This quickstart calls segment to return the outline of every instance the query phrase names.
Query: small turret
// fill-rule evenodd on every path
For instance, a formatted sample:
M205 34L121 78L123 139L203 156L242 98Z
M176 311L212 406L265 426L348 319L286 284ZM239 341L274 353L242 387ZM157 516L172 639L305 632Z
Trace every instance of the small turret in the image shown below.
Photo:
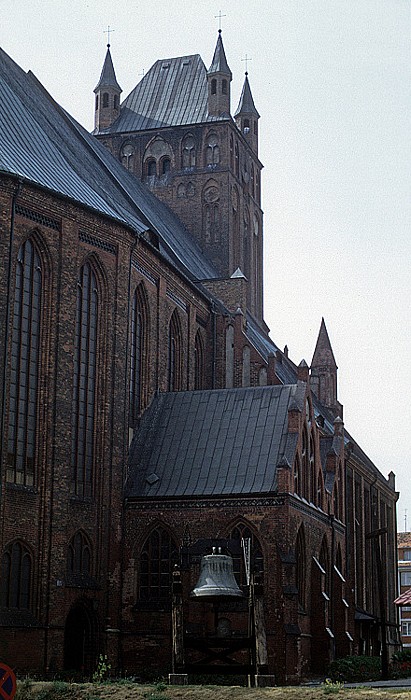
M99 132L110 126L116 120L120 113L120 97L122 90L116 79L114 68L110 52L110 44L107 44L107 51L99 82L94 90L95 96L95 132Z
M250 146L257 155L258 151L258 121L260 116L254 104L254 103L248 78L248 72L246 72L242 91L238 107L234 116L237 126L250 145Z
M224 50L221 33L220 29L212 63L207 73L208 89L208 114L214 116L230 115L230 85L232 78L232 74L227 62Z
M312 389L322 403L334 413L334 415L342 417L342 405L338 402L337 395L337 367L325 323L323 318L321 324L319 333L311 365L311 385Z

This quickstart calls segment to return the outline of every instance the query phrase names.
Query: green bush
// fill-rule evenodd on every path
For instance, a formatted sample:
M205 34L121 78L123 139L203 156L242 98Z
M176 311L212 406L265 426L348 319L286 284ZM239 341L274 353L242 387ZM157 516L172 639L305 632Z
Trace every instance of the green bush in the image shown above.
M329 671L329 675L332 681L355 682L360 682L368 680L377 680L381 678L381 662L380 657L372 656L348 656L334 661L330 664Z
M411 676L411 649L404 649L394 653L392 658L391 669L391 676L394 678L407 678Z

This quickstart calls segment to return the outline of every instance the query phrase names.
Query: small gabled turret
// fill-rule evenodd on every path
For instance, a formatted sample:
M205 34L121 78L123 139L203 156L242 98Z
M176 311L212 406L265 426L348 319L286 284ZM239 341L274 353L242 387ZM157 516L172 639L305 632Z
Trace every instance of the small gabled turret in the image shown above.
M250 146L257 155L258 151L258 121L260 117L254 103L248 78L248 72L246 72L242 92L240 98L239 104L234 116L237 126L250 145Z
M122 90L117 81L111 56L110 49L110 44L107 44L107 51L99 82L94 90L95 96L95 131L98 132L110 126L116 120L120 113L120 97Z
M342 417L342 407L337 398L337 367L325 323L323 318L321 324L319 333L311 365L311 385L312 389L322 403L336 415Z
M207 73L208 89L208 114L214 116L229 116L230 112L230 85L232 78L232 74L227 62L223 45L220 28L212 63Z

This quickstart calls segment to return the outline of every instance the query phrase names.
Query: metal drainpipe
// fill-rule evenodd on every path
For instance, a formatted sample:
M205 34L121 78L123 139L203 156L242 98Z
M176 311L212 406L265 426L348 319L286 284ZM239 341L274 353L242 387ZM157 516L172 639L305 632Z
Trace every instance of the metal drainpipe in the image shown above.
M0 514L1 520L3 515L2 498L3 476L3 467L5 436L5 417L6 395L6 385L8 358L8 349L10 330L10 316L11 278L13 253L14 233L15 211L17 199L21 191L22 185L22 179L19 178L13 194L11 206L11 214L9 240L8 272L7 277L6 309L5 322L4 345L4 358L2 382L1 428L0 453ZM1 531L5 529L2 526ZM2 540L1 542L1 550L2 548Z

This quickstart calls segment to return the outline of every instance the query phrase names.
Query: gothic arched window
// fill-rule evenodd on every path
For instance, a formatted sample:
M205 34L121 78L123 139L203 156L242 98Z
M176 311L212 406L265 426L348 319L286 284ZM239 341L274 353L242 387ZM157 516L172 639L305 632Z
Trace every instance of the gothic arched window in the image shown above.
M109 95L106 91L104 94L103 92L102 106L103 108L107 108L109 105Z
M216 79L212 79L211 84L211 94L214 95L216 94L217 90L217 81Z
M171 317L169 326L168 349L168 391L177 391L181 390L182 384L182 373L181 369L182 357L182 350L181 327L177 312L175 310Z
M230 166L233 171L234 168L234 139L233 134L230 134Z
M306 602L306 553L304 532L303 525L299 529L297 536L295 552L296 560L296 585L298 593L298 602L300 610L305 610Z
M39 370L40 358L40 343L42 312L42 268L40 256L33 241L28 239L21 247L18 253L16 266L14 300L12 315L13 320L10 376L7 457L7 480L13 482L30 486L34 484L36 448Z
M182 149L182 168L190 168L196 166L196 157L195 142L193 136L189 135L184 138Z
M199 329L196 334L195 341L195 363L194 386L195 390L204 389L204 377L205 373L204 360L204 344L202 334Z
M72 479L74 494L84 497L92 495L95 448L95 418L96 384L98 339L98 316L99 312L97 282L95 273L90 263L86 263L81 269L77 287L77 296L76 319L74 343L74 371L72 417Z
M218 140L215 134L210 134L207 140L206 155L206 165L217 165L220 160L220 156L219 145Z
M88 539L83 532L79 531L71 539L68 547L67 568L69 573L73 573L91 575L91 547Z
M325 573L324 574L324 585L323 592L329 596L330 590L330 565L328 547L325 537L324 537L322 542L319 559L320 564Z
M222 82L222 94L226 95L228 91L228 83L226 79L223 79Z
M144 405L143 394L146 390L147 378L148 348L148 308L147 301L143 286L139 285L133 297L131 321L130 362L129 407L129 425L133 427Z
M142 548L140 555L139 580L138 596L141 601L169 601L171 597L171 591L172 573L174 566L178 560L178 550L174 540L168 531L161 527L157 527L147 538Z
M250 572L263 572L264 568L264 561L260 542L248 526L243 523L239 523L231 532L230 539L237 540L249 540L250 546ZM233 556L233 566L235 576L240 587L244 588L247 584L244 556L241 553L241 556Z
M4 551L1 562L0 595L0 607L8 608L29 609L31 602L30 598L31 586L32 560L29 551L23 543L16 541Z
M235 145L235 173L237 177L239 177L240 171L239 152L239 147L237 142Z
M167 156L161 160L161 175L165 175L170 172L171 166L171 159Z
M146 174L149 178L150 177L156 176L156 171L157 165L156 167L156 162L154 159L150 159L146 161L145 166Z

